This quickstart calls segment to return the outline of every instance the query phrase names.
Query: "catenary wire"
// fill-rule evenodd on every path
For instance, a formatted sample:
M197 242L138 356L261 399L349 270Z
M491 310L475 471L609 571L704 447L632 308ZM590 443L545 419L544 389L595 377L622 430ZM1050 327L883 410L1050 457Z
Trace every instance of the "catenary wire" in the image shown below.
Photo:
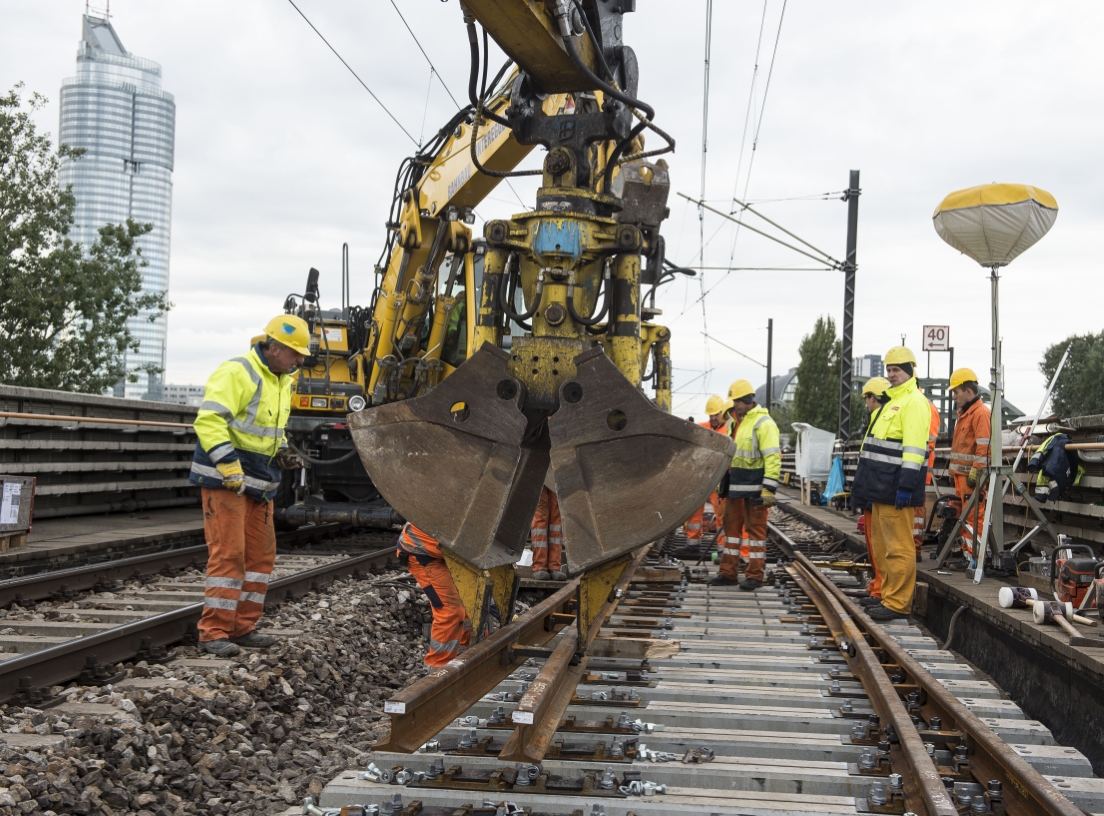
M395 0L391 0L391 4L400 18L428 63L432 72L444 88L453 102L458 108L462 107L444 81L440 73L435 66L395 2Z
M349 64L321 33L293 0L287 0L293 7L334 54L361 85L372 97L388 116L414 144L418 146L418 142L411 134L399 121L360 77Z

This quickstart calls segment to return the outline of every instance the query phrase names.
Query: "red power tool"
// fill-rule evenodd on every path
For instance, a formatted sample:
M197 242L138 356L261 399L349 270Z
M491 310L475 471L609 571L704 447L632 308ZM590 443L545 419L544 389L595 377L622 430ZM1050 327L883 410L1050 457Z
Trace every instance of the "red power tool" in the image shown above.
M1080 608L1086 594L1093 586L1095 579L1102 575L1101 570L1104 565L1104 561L1099 560L1090 546L1079 544L1062 544L1053 550L1051 558L1050 574L1055 597L1060 601L1072 603L1075 608ZM1102 577L1098 590L1089 607L1096 607L1100 589L1104 589L1104 577ZM1078 553L1087 553L1087 557L1073 557Z

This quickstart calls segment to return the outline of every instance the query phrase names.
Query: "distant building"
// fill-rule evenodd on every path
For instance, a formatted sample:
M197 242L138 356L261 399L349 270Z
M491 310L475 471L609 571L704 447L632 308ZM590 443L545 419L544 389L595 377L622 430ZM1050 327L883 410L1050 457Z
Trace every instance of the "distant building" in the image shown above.
M772 393L771 398L772 406L780 404L788 407L793 405L797 384L796 368L791 368L786 374L772 376ZM765 383L756 390L755 398L757 403L761 405L766 405L766 385Z
M199 406L203 401L205 386L201 385L185 385L163 384L161 401L174 404L193 406Z
M868 379L872 377L884 377L884 365L881 355L869 354L861 357L857 357L853 358L852 376Z
M69 236L87 249L97 240L99 229L107 223L124 223L128 218L153 225L153 230L137 242L148 265L142 272L145 291L168 291L175 120L174 97L162 90L160 65L127 52L108 19L85 13L77 57L77 75L63 81L60 96L59 142L86 150L81 158L63 161L58 178L62 188L70 184L76 200L75 221ZM164 315L151 323L148 313L140 313L128 322L130 333L141 342L138 351L126 353L125 362L128 372L142 366L165 368L167 319ZM162 399L162 375L141 372L136 383L120 382L113 391L116 397Z

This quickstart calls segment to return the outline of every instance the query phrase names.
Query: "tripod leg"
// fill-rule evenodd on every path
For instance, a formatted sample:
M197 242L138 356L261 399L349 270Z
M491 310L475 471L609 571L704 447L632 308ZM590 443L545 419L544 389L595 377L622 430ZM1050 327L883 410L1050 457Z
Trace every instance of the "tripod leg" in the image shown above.
M984 573L984 563L986 552L986 546L993 522L994 501L990 500L986 505L985 517L982 534L978 539L978 551L974 554L977 561L974 579L975 584L980 583ZM994 470L990 475L988 495L992 498L1000 498L1000 474ZM1003 506L999 523L1003 524Z
M975 489L967 504L960 513L957 521L947 541L940 552L936 562L936 569L941 568L949 556L958 533L969 516L970 511L975 507L978 502L981 491Z

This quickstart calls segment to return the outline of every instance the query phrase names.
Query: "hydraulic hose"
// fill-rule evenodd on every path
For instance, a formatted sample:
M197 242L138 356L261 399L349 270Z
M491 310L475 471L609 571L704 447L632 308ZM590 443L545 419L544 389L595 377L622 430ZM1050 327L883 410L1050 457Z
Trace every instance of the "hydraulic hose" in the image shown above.
M477 122L479 112L483 112L493 121L508 126L508 122L503 118L492 112L483 109L481 103L481 95L477 93L477 87L480 71L480 51L474 17L470 17L465 11L465 19L471 59L468 88L469 102L477 112ZM483 78L484 88L486 81L486 68L484 64ZM472 144L477 140L473 131ZM485 41L487 36L484 30Z
M525 321L530 320L540 307L543 297L544 276L543 271L538 272L536 287L532 306L524 314L519 314L514 310L511 296L516 289L516 284L514 284L514 271L510 270L502 276L499 285L499 305L503 312L513 321L524 326Z
M612 289L608 264L603 271L604 289L604 297L600 311L588 318L584 318L577 313L574 304L574 295L575 285L573 275L568 284L566 302L568 312L571 318L576 323L588 327L594 326L604 319L609 310L612 299L611 293Z

